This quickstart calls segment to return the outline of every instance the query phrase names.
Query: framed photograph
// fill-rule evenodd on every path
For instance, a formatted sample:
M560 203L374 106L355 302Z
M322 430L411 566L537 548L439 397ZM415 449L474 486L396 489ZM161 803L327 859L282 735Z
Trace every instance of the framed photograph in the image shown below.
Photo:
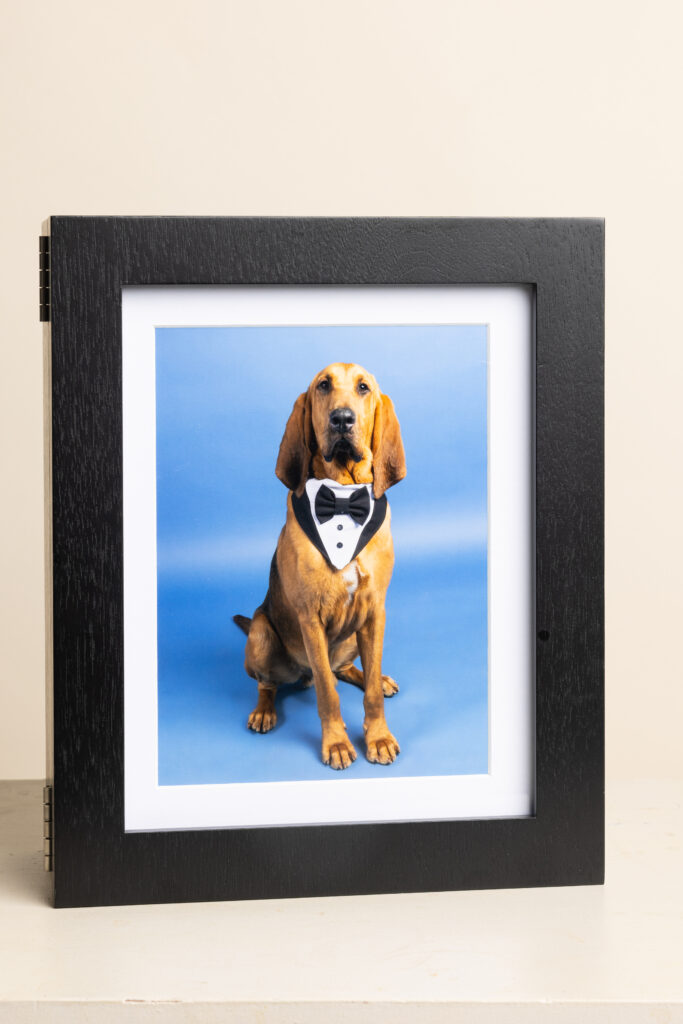
M604 226L597 220L170 218L51 217L41 239L41 319L45 321L48 474L48 777L46 791L46 866L52 871L56 906L68 906L595 883L603 880L603 374Z

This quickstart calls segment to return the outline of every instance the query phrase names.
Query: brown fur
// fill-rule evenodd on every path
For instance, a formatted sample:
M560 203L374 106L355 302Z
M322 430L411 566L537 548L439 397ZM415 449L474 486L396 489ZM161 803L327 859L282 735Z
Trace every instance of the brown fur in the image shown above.
M322 729L322 760L337 770L348 767L357 756L341 718L336 682L338 677L364 689L366 755L370 761L387 764L394 760L400 749L385 720L384 698L398 691L394 681L381 673L386 594L394 563L389 510L381 528L346 569L334 570L304 534L294 515L289 494L286 520L271 567L269 588L265 599L251 620L236 615L235 622L248 634L244 668L258 682L258 702L247 723L256 732L267 732L276 725L275 696L277 685L313 677ZM381 393L373 376L358 365L336 363L317 374L306 391L297 398L283 435L276 466L277 477L292 491L301 494L309 477L329 478L344 484L372 483L375 499L406 475L405 460L399 425L390 398ZM346 445L333 449L338 437L330 428L329 412L343 407L352 409L356 418ZM360 653L362 674L352 663Z

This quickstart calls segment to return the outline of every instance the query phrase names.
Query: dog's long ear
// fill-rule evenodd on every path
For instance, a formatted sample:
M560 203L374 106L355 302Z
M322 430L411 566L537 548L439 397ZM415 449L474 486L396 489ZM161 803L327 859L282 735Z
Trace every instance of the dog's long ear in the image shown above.
M373 456L373 492L376 499L380 498L387 489L404 478L406 474L405 454L401 436L399 423L395 413L393 404L388 395L381 394L376 407L371 448Z
M314 453L315 442L312 425L311 404L308 392L304 392L297 398L287 423L280 447L275 470L277 477L284 483L286 487L300 495L302 493L309 475L311 458Z

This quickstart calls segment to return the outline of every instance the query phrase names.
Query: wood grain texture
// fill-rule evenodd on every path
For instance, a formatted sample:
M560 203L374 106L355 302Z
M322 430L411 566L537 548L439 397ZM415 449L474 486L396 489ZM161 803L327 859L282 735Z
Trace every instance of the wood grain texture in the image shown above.
M604 871L603 408L604 227L599 220L146 218L51 217L54 687L54 796L55 902L62 906L599 883ZM535 818L124 834L123 828L123 719L121 287L130 284L284 284L401 285L441 284L533 284L536 297L536 613L537 641L537 812Z

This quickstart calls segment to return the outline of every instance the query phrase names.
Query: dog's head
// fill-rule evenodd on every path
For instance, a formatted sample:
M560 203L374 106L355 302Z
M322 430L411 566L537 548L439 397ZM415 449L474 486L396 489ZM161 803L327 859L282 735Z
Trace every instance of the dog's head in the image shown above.
M378 498L390 487L406 475L405 456L398 422L391 399L381 393L374 376L357 364L335 363L316 374L308 388L296 401L283 436L276 466L276 475L289 489L301 494L315 462L325 471L315 475L335 475L335 470L346 469L356 481L361 477L354 473L354 467L362 467L363 471L371 471L374 497Z

